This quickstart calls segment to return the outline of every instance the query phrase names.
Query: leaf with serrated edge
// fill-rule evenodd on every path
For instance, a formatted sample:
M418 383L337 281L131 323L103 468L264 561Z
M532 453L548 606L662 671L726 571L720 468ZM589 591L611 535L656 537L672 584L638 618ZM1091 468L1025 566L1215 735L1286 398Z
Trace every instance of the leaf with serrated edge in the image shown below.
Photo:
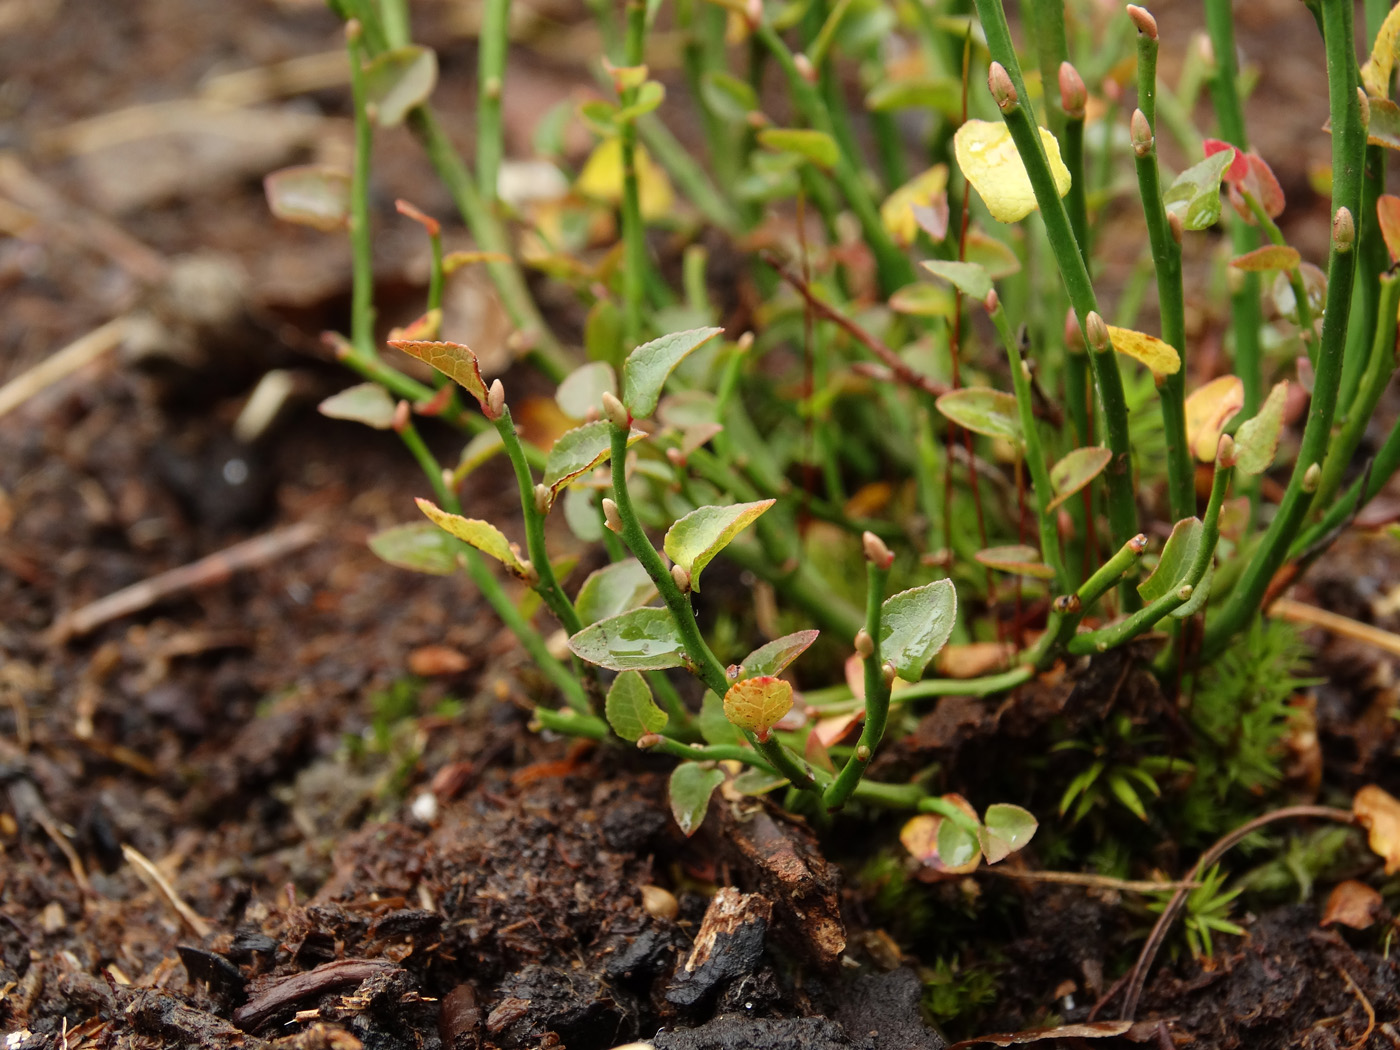
M582 623L586 626L643 606L657 595L656 586L639 561L630 558L603 567L593 572L584 580L575 600L575 607Z
M722 333L723 329L711 327L678 332L666 335L635 348L628 356L624 366L623 403L635 418L647 418L655 409L662 389L673 368L692 352Z
M741 729L754 732L760 741L766 740L773 726L791 710L793 703L793 690L791 684L780 678L765 675L742 680L731 685L723 700L725 714L730 722Z
M641 607L595 623L571 637L568 643L570 650L587 662L612 670L657 670L684 665L684 645L668 609Z
M1055 496L1046 507L1047 513L1056 509L1070 497L1080 491L1104 470L1112 458L1111 450L1100 447L1085 447L1072 450L1051 467L1049 476Z
M670 559L689 573L691 590L699 591L699 577L704 568L734 537L774 504L775 500L769 499L751 503L700 507L676 521L667 532L663 544L665 552Z
M332 232L344 229L348 223L350 196L350 176L338 169L317 165L304 165L280 169L264 177L264 191L272 214L278 219L312 227L323 232Z
M318 406L318 411L329 418L358 422L379 430L385 430L392 427L396 408L395 403L384 388L377 383L367 382L346 389L322 401Z
M979 301L984 300L993 289L992 280L985 267L975 263L941 260L926 260L921 265L932 274L949 282L964 294Z
M387 344L424 362L457 383L471 394L484 409L488 394L475 353L464 344L442 341L395 340Z
M669 796L672 813L683 834L689 837L700 827L704 820L713 791L725 780L724 771L692 762L683 762L674 769L669 780Z
M814 629L796 632L776 639L753 651L740 664L740 677L750 677L764 675L778 675L784 670L816 640L820 632Z
M571 418L583 420L600 413L603 392L617 395L617 383L615 371L611 365L603 361L594 361L578 367L561 381L555 395L555 400L562 411Z
M1284 380L1275 385L1256 415L1240 427L1235 435L1236 459L1236 469L1249 476L1261 474L1271 466L1278 447L1283 425L1283 414L1288 392L1288 382Z
M1011 441L1019 445L1022 440L1017 404L1013 395L987 388L977 387L965 387L941 395L935 402L936 409L948 419L968 430L990 437Z
M605 704L606 719L613 730L620 738L634 742L644 735L650 733L659 733L667 724L669 716L654 703L651 688L639 671L625 671L618 675L607 693Z
M432 522L452 535L487 555L499 561L514 573L521 576L525 576L525 566L504 535L494 525L478 519L471 519L444 511L426 499L418 498L415 502L419 508Z
M1215 378L1186 397L1184 409L1187 443L1200 462L1214 462L1220 435L1229 422L1244 405L1243 381L1235 376L1228 375Z
M431 49L416 44L382 52L364 67L364 79L367 98L373 107L375 121L383 128L399 125L411 109L427 100L436 84L438 69L436 55Z
M955 624L956 606L956 592L951 581L945 579L895 594L883 603L881 613L881 654L883 659L893 663L900 678L913 683L921 678L928 663L946 643Z
M1230 266L1246 272L1287 271L1297 267L1301 261L1300 253L1294 248L1284 245L1267 245L1235 257L1231 259Z
M457 570L460 548L453 537L432 523L422 522L394 526L377 533L367 541L371 551L388 564L418 572L435 575L451 575Z
M559 436L547 454L543 482L548 492L546 508L551 507L562 489L577 478L610 458L611 446L611 424L604 420L596 420L567 431ZM629 446L646 436L641 430L631 430L628 439Z
M983 825L979 836L984 856L989 864L996 863L1025 846L1034 835L1039 825L1032 813L1019 806L999 802L988 807L984 815Z
M1177 350L1159 338L1129 329L1107 326L1113 349L1144 364L1158 377L1174 374L1180 370L1180 358Z
M982 198L993 217L999 222L1012 223L1024 218L1038 207L1029 175L1005 123L971 119L963 123L954 135L955 157L960 170ZM1047 129L1039 128L1040 135L1058 196L1064 197L1071 187L1071 174L1062 160L1057 140Z
M1041 561L1041 553L1034 548L1026 545L1010 545L985 549L974 553L975 560L981 564L999 571L1045 579L1052 578L1055 571Z

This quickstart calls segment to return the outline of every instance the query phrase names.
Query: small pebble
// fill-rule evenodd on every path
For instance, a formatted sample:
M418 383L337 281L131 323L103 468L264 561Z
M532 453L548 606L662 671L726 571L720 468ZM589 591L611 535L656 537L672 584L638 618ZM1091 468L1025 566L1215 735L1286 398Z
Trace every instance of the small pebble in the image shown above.
M648 884L641 888L643 909L651 916L659 919L672 920L677 916L679 909L678 902L674 895L659 886Z

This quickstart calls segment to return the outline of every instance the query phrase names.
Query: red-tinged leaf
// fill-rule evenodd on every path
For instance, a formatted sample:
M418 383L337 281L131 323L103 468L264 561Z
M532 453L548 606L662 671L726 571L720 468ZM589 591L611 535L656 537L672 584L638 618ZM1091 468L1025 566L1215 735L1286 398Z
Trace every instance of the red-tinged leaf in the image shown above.
M843 741L864 718L864 711L859 711L821 719L813 726L812 734L819 739L823 747L829 748Z
M979 563L996 570L1013 574L1046 579L1053 577L1055 571L1042 562L1040 552L1034 548L1026 545L1011 545L985 549L975 553L974 557Z
M736 727L753 732L760 741L767 739L772 728L791 709L793 702L793 691L790 683L772 676L759 676L737 682L728 689L723 701L726 718Z
M770 676L780 674L817 639L820 632L814 628L780 637L751 652L740 664L741 677Z
M1238 182L1244 179L1248 173L1248 164L1244 155L1234 146L1224 141L1207 138L1204 142L1204 156L1209 157L1216 153L1228 150L1232 152L1233 158L1223 177L1225 181Z
M389 345L421 360L457 383L470 393L485 408L487 400L487 391L476 356L466 345L450 342L410 340L393 340Z
M815 726L808 733L804 747L804 756L809 763L824 770L829 773L835 773L835 767L826 745L823 741Z
M1268 245L1243 254L1232 259L1230 265L1240 270L1248 272L1288 271L1299 265L1301 261L1300 253L1292 247L1281 245Z
M401 199L396 199L395 204L396 209L400 214L417 222L424 227L430 237L440 236L441 231L441 224L437 219L427 214L407 200Z
M265 194L273 215L281 220L309 226L324 232L331 232L347 228L350 198L350 177L346 172L325 166L304 165L281 169L266 176L264 180Z
M1379 197L1377 203L1378 223L1393 265L1400 261L1400 197L1386 194Z
M908 821L900 831L901 842L913 857L925 866L937 872L951 874L966 874L976 869L981 860L980 846L972 833L948 818L936 813L921 813ZM964 797L956 794L943 795L943 800L978 823L976 812ZM949 864L950 853L954 862Z

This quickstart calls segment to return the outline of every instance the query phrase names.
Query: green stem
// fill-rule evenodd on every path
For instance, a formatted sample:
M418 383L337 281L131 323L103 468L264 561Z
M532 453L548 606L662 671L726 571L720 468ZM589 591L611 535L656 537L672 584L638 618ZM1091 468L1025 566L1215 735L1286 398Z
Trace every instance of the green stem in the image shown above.
M571 708L560 710L553 710L545 708L536 708L534 712L534 720L540 728L551 730L568 736L585 738L603 742L613 738L607 723L602 718Z
M1287 271L1295 299L1295 306L1301 338L1312 354L1315 350L1314 318L1303 275L1300 265L1295 265ZM1240 193L1257 225L1275 246L1286 246L1286 241L1282 232L1256 196L1247 189L1241 188Z
M628 119L620 128L620 134L623 174L623 191L621 207L624 260L622 279L623 319L623 340L626 347L633 347L641 342L647 260L644 223L640 205L640 189L637 171L637 130L635 121ZM642 65L646 23L646 0L627 0L623 66L635 67ZM629 88L621 94L622 107L629 107L635 103L639 88Z
M478 85L476 163L478 194L487 207L493 209L497 200L499 173L503 152L502 101L507 49L510 0L484 0L478 48Z
M891 681L886 678L880 647L881 613L889 569L870 560L867 565L867 592L866 625L858 644L868 640L870 649L864 656L865 718L859 742L837 777L824 794L823 803L828 810L839 809L845 804L860 781L884 735L889 711Z
M1345 353L1338 403L1344 413L1352 404L1369 358L1366 352L1369 334L1375 331L1379 322L1379 279L1388 266L1388 252L1376 218L1378 200L1384 189L1388 148L1369 144L1366 148L1361 207L1358 213L1357 298L1353 305L1354 316Z
M1355 237L1340 242L1334 235L1329 260L1327 296L1312 401L1293 472L1281 504L1227 602L1208 627L1204 645L1205 655L1213 655L1258 612L1259 604L1276 570L1280 567L1307 512L1312 497L1304 488L1308 470L1321 462L1328 443L1337 400L1356 265ZM1350 4L1330 0L1322 5L1329 86L1333 156L1334 218L1344 207L1350 214L1355 229L1360 201L1366 135L1361 125L1357 95Z
M375 314L373 303L373 263L372 230L369 211L369 184L373 129L367 113L368 100L363 70L365 51L363 44L363 28L358 22L351 22L346 25L346 37L349 56L354 117L354 157L351 182L349 228L352 250L351 344L356 358L367 361L378 358L374 336Z
M1162 198L1156 143L1156 72L1159 40L1145 33L1138 33L1138 86L1139 108L1146 119L1149 135L1146 142L1134 142L1135 166L1155 267L1163 340L1177 350L1181 363L1176 372L1163 378L1158 389L1167 447L1169 504L1173 522L1195 514L1194 463L1188 443L1184 411L1186 362L1186 340L1181 247L1171 232Z
M1368 476L1354 482L1340 499L1333 502L1322 519L1294 542L1289 551L1289 558L1299 557L1327 538L1333 531L1340 527L1345 519L1380 493L1400 467L1400 426L1395 426L1371 462Z
M1028 173L1069 298L1083 329L1091 313L1098 313L1098 303L1064 205L1057 191L1035 122L1026 103L1011 100L1003 111L1004 119ZM1138 533L1125 398L1112 346L1096 348L1090 344L1089 355L1101 402L1105 436L1113 457L1106 473L1110 526L1115 544L1121 545ZM975 0L993 60L1006 69L1018 100L1029 99L1000 0ZM1124 608L1135 609L1140 604L1136 592L1128 588L1121 591Z
M1105 594L1121 581L1129 571L1135 567L1147 546L1147 536L1140 534L1122 547L1083 583L1071 600L1057 601L1052 608L1051 621L1037 646L1029 655L1030 662L1037 668L1047 668L1057 657L1067 642L1073 635L1084 614Z
M777 771L751 749L736 745L715 745L703 746L688 744L668 736L658 735L657 741L644 750L666 754L679 759L689 761L737 761L775 776Z

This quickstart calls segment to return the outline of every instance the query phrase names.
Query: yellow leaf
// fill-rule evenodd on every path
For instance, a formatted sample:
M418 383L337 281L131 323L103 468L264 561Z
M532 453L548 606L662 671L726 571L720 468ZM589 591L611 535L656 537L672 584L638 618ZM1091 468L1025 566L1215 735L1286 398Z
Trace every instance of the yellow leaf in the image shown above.
M1184 409L1188 445L1201 462L1214 462L1219 438L1225 426L1243 406L1243 382L1236 376L1222 376L1202 386L1186 398Z
M886 229L901 247L911 246L920 229L914 213L914 207L928 207L946 190L949 172L947 164L937 164L912 179L889 195L880 210L881 220Z
M1376 785L1366 785L1356 793L1353 803L1353 811L1361 825L1369 831L1369 848L1384 860L1386 875L1392 875L1400 870L1400 801Z
M1017 222L1038 207L1028 174L1005 124L974 119L964 123L954 135L955 158L964 175L982 197L993 217L1003 223ZM1057 141L1047 129L1039 128L1041 138L1058 193L1062 198L1071 188L1071 175L1061 158Z
M1116 351L1139 361L1145 365L1158 377L1174 374L1180 370L1180 360L1177 350L1159 338L1129 329L1108 326L1112 346Z
M1390 10L1378 32L1370 57L1361 67L1360 78L1369 96L1381 99L1389 97L1389 81L1397 54L1397 39L1400 35L1400 6Z
M754 732L760 741L766 740L772 727L791 709L793 702L793 689L789 683L779 678L770 676L758 676L737 682L729 688L723 700L724 714L730 723L740 728Z
M620 203L623 195L623 172L621 139L609 138L600 142L586 163L576 182L576 189L584 196L614 204ZM653 163L643 146L638 143L635 156L641 211L644 219L653 221L666 217L674 208L674 195L669 179L663 170Z

